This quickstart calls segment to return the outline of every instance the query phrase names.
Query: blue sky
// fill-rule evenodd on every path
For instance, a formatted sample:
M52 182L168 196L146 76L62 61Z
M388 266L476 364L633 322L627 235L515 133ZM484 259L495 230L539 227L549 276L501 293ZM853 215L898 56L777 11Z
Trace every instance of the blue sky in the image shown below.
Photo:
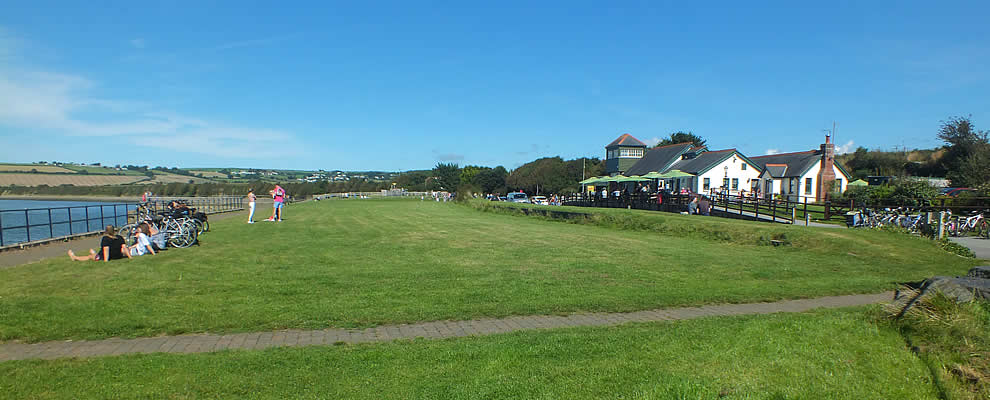
M542 156L604 156L603 146L625 132L647 142L681 129L707 137L711 149L735 147L749 155L814 149L835 120L839 149L936 147L939 122L951 116L971 114L978 128L990 129L990 33L983 21L990 11L988 2L844 2L795 8L793 3L706 2L702 5L657 2L446 2L353 2L227 3L197 2L112 3L32 1L6 3L0 16L0 161L52 160L176 166L367 170L427 169L439 162L514 167Z

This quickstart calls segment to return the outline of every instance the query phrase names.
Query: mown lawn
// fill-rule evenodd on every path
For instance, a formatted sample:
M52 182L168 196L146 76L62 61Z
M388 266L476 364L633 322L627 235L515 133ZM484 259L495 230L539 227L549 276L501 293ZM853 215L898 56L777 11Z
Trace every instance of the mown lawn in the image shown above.
M422 340L377 344L239 351L184 355L160 354L49 361L24 361L0 363L0 392L11 398L418 398L449 399L510 398L577 399L617 398L736 399L934 399L939 397L928 370L909 350L895 330L872 323L859 308L806 313L714 318L676 322L639 324L607 328L576 328L430 341Z
M936 274L963 274L974 262L942 251L929 241L883 232L793 227L710 218L618 210L601 210L602 224L571 224L483 211L459 204L397 200L336 200L293 205L287 209L285 222L246 224L241 217L215 221L199 248L170 250L157 256L107 263L72 262L66 257L0 271L0 340L40 340L210 332L239 332L294 328L357 327L417 321L588 311L624 311L721 302L747 302L879 291ZM790 246L776 247L758 245L783 234ZM260 209L261 220L270 211Z

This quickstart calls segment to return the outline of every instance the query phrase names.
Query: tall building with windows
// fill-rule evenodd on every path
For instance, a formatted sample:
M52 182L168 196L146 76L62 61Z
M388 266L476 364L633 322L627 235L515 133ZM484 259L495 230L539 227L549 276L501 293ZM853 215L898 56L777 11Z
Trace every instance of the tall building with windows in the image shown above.
M622 174L626 171L644 156L647 145L629 134L624 134L605 147L606 151L605 173L611 176Z

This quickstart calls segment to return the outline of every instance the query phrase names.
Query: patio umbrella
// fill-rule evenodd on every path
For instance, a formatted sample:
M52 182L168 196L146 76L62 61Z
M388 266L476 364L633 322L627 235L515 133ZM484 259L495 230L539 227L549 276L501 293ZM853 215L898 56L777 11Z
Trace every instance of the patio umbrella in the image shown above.
M643 175L641 175L641 177L651 179L662 179L663 175L656 171L654 171Z
M661 174L662 178L667 179L686 177L690 177L695 175L688 173L684 172L677 169L674 169Z
M582 185L596 182L599 178L600 177L592 177L587 179L586 179L579 182L579 184L583 184Z
M624 177L616 181L619 182L639 182L648 181L651 179L637 176L632 176L628 177Z
M861 179L859 179L848 183L847 186L868 186L868 182L865 181Z

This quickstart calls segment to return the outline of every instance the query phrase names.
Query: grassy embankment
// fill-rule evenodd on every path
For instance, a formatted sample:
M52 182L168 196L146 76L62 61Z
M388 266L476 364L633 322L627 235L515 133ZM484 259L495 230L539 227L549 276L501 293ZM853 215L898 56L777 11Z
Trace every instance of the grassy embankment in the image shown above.
M666 323L637 324L610 328L572 328L541 332L521 332L482 337L427 341L423 340L347 346L292 348L185 355L166 354L140 355L76 360L0 362L0 389L11 398L108 398L113 397L208 398L432 398L455 399L484 398L649 398L762 399L796 398L817 399L936 399L939 394L925 365L912 355L894 329L877 327L860 309L806 313L717 318Z
M934 274L961 274L975 262L944 252L930 241L882 232L807 228L624 210L595 210L596 225L574 225L481 212L461 205L414 201L343 200L307 203L287 208L285 222L248 225L236 217L215 222L199 248L169 250L160 255L110 263L82 263L60 258L0 271L0 339L29 341L208 332L241 332L289 328L362 327L405 322L589 311L627 311L696 304L761 301L880 291L894 288L897 282L920 280ZM765 246L770 239L786 241L790 246ZM270 211L260 209L259 220Z

